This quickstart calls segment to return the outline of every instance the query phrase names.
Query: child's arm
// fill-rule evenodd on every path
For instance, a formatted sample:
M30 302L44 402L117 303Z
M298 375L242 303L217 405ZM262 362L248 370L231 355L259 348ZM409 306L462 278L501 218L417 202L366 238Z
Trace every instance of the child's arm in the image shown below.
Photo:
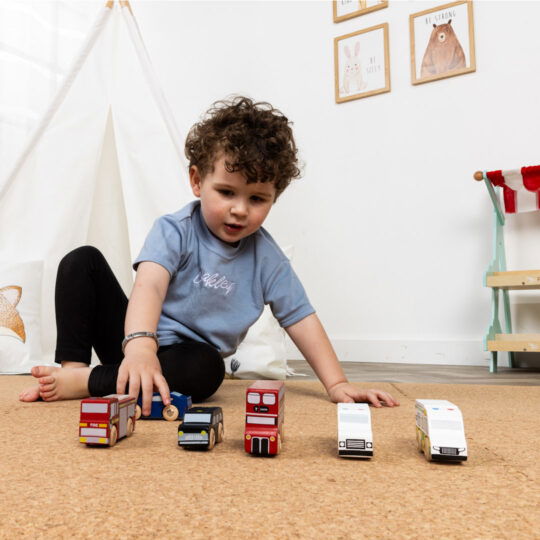
M360 391L350 384L345 376L335 352L321 323L316 314L312 314L285 329L323 384L331 400L336 403L341 402L370 402L377 407L381 406L380 399L389 406L400 405L388 392L377 390Z
M137 398L141 388L143 395L143 405L142 410L144 415L149 415L154 385L159 392L165 405L170 404L169 388L162 374L157 354L158 347L153 339L148 337L140 337L127 342L124 352L125 356L120 367L117 380L117 393L125 393L126 384L129 380L129 394ZM128 305L125 323L125 335L141 331L156 332L162 306L170 280L170 276L166 269L157 263L149 262L141 262L138 267L135 281Z

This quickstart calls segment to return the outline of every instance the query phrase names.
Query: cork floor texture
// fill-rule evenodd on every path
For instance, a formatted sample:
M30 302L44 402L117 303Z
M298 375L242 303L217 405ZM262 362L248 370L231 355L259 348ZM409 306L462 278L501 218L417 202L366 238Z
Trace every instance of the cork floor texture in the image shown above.
M282 453L270 459L245 455L242 443L246 381L227 380L209 404L223 406L226 439L209 452L191 452L177 447L177 422L138 421L133 437L119 441L114 448L88 448L78 442L79 401L23 404L17 401L18 392L29 384L29 376L0 376L0 429L1 435L0 538L112 538L145 537L168 538L315 538L394 539L423 538L454 539L540 538L539 439L540 387L393 383L376 383L379 388L389 391L402 402L400 408L371 409L375 454L371 461L349 460L337 457L336 406L328 401L319 382L313 381L287 381L286 386L285 437ZM449 399L463 411L470 458L465 464L428 463L415 447L414 398ZM353 383L361 387L376 385Z

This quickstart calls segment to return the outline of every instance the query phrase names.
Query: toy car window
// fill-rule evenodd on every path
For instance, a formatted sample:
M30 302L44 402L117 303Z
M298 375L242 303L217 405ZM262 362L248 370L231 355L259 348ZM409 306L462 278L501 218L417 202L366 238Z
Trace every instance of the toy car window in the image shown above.
M263 400L263 404L267 405L271 405L275 404L276 400L276 398L275 394L265 393L264 392L262 402Z
M184 416L184 422L205 423L209 423L211 420L211 414L207 413L186 413Z
M251 424L256 424L275 425L277 419L273 417L267 417L249 416L249 414L246 418L246 423Z
M82 406L82 412L89 413L106 413L108 408L106 403L83 403Z
M457 430L461 430L462 426L461 422L457 421L449 420L436 419L430 421L430 427L433 429Z
M258 393L250 392L249 392L247 396L247 402L251 404L259 404L260 402L260 396Z

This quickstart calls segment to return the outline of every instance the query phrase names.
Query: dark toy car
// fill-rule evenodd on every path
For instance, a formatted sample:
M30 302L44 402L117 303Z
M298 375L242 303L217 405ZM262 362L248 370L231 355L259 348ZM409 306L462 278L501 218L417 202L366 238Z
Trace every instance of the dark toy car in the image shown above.
M184 418L178 429L178 445L187 448L204 448L210 450L218 443L222 441L224 436L223 415L221 407L192 407L185 413Z
M168 421L173 421L182 418L187 409L193 406L191 396L187 396L174 391L170 393L171 404L165 408L161 396L157 391L153 394L151 406L151 411L149 416L142 416L142 398L139 396L136 409L136 418L149 419L164 419Z

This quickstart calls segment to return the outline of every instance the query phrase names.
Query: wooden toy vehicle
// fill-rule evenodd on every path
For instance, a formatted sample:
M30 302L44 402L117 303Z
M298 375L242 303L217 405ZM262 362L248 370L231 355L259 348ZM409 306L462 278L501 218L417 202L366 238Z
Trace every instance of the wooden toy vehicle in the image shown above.
M467 461L467 445L464 432L463 418L460 409L451 402L444 400L434 400L416 399L416 438L419 451L424 453L427 460L442 461Z
M246 391L246 418L244 438L244 447L246 452L255 455L275 455L280 452L283 436L284 396L285 386L283 381L272 381L264 380L253 383Z
M338 421L338 454L341 457L370 458L373 456L373 439L371 425L371 417L369 405L365 403L338 403L337 411Z
M142 398L140 395L137 401L136 412L136 419L163 419L170 421L181 419L188 408L192 407L192 401L191 396L186 396L178 392L172 391L174 392L170 392L171 402L170 406L164 406L161 396L159 392L153 392L150 415L146 416L142 416Z
M95 445L114 446L118 439L131 436L135 428L135 407L136 399L127 395L112 394L104 397L94 397L83 399L80 408L79 441L88 445Z
M180 424L178 430L178 445L185 448L203 448L211 450L216 443L221 443L224 437L223 416L221 407L192 407L185 412L183 420Z

